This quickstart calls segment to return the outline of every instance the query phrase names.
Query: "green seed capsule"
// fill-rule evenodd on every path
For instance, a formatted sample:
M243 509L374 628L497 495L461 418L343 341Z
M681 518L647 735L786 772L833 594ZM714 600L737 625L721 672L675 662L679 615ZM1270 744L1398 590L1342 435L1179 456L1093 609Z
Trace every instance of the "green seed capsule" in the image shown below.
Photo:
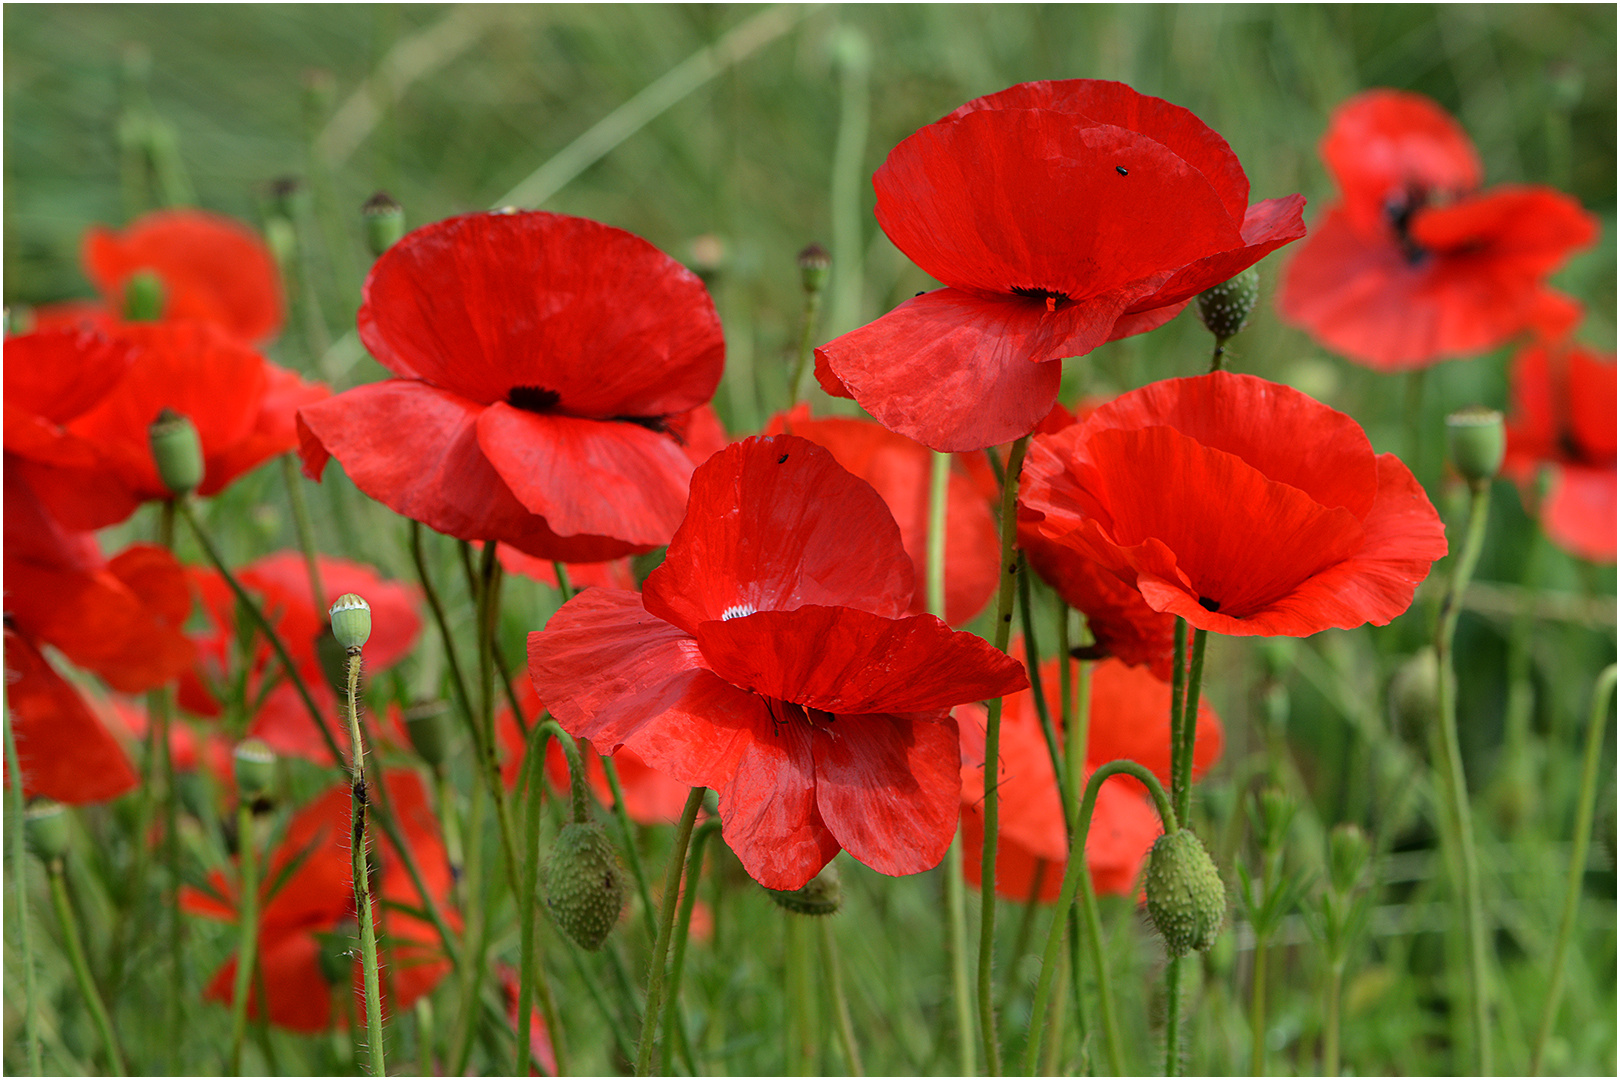
M266 797L274 787L277 756L268 744L257 738L248 738L237 745L233 752L233 771L239 799L248 803L253 803Z
M198 487L204 475L205 465L200 439L195 426L189 418L165 406L149 426L148 435L155 465L160 479L174 496L187 496Z
M329 614L333 636L341 647L351 651L361 648L369 639L372 629L371 610L368 603L357 594L347 593L339 597L332 605Z
M124 285L124 319L130 322L155 322L162 318L165 302L165 289L161 278L152 270L141 270L132 275Z
M617 923L626 899L626 882L615 850L605 830L598 823L571 823L563 827L553 847L546 869L544 889L544 902L556 925L577 944L589 952L599 949Z
M1259 276L1256 267L1250 267L1224 283L1211 287L1197 296L1197 309L1200 320L1219 341L1223 342L1231 338L1243 329L1259 298Z
M817 243L811 243L800 252L797 259L804 291L808 293L819 293L825 289L830 273L830 255L824 247Z
M782 890L766 889L766 891L779 906L789 911L803 915L823 916L835 913L841 905L841 883L836 864L830 862L822 871L798 890Z
M63 856L68 851L70 836L66 807L52 800L39 800L27 808L24 817L24 831L27 844L39 858L48 862Z
M403 207L385 191L378 191L362 205L362 215L368 247L374 256L380 256L401 239L405 231L405 217Z
M1171 957L1210 949L1224 921L1226 905L1225 889L1216 867L1201 842L1189 829L1179 829L1160 837L1153 847L1144 883L1147 909L1152 922L1163 938Z
M1505 451L1505 435L1502 413L1480 406L1472 406L1453 413L1446 418L1447 432L1450 456L1459 473L1473 485L1487 483L1499 473Z

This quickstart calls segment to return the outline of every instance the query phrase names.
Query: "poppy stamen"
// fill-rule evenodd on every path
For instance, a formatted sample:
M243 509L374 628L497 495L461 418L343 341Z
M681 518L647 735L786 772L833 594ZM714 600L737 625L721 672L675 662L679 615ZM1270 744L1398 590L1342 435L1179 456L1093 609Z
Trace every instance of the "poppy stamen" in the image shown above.
M1221 605L1219 601L1206 597L1200 596L1198 603L1205 609L1211 612L1218 612Z
M517 386L510 389L507 395L507 402L514 408L538 414L544 414L554 411L560 400L560 394L556 391L547 388L534 386Z
M1037 287L1014 286L1011 290L1014 294L1032 299L1044 299L1048 313L1053 313L1061 306L1071 302L1071 297L1061 291Z

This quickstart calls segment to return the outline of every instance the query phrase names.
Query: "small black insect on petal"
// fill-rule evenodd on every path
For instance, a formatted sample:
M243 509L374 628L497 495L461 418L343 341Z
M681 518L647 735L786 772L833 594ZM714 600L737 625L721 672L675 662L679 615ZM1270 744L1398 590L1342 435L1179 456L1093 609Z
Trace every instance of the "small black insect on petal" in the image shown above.
M785 463L788 459L790 455L787 453L785 453L778 458L778 464Z
M1116 172L1123 177L1128 175L1128 171L1126 167L1122 166L1116 166Z

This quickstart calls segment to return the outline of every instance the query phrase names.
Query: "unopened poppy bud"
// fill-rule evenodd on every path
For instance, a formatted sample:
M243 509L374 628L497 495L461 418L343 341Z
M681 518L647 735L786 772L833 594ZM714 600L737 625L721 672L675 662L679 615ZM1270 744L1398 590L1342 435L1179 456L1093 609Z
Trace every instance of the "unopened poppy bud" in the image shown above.
M162 319L165 297L165 289L161 278L152 270L139 270L125 282L123 311L124 319L130 322L154 322Z
M330 931L315 933L318 945L317 966L324 980L332 987L346 987L353 979L354 947L358 932L358 925L353 919L345 919Z
M204 474L204 461L200 438L194 425L188 417L165 407L148 427L149 440L157 472L160 479L174 496L189 495L200 484Z
M277 756L268 744L257 738L248 738L237 745L233 752L233 771L239 799L246 803L255 803L267 797L274 786Z
M765 890L780 907L796 914L822 916L834 914L841 906L841 883L836 864L830 863L805 885L798 890Z
M1197 296L1197 309L1200 320L1219 342L1223 342L1233 337L1243 329L1259 298L1259 277L1257 268L1252 266L1227 281L1204 291Z
M360 649L370 637L372 627L371 610L368 603L357 594L347 593L340 596L333 604L329 613L332 633L339 645L349 651Z
M828 251L818 243L811 243L800 252L797 259L804 291L808 293L819 293L825 289L829 278L831 261Z
M427 702L407 708L404 713L404 724L407 735L413 747L426 763L437 769L447 760L450 740L447 709L444 702Z
M378 190L362 205L362 215L368 248L374 256L380 256L402 237L405 231L405 217L403 207L385 191Z
M264 210L267 217L296 221L305 199L305 187L295 176L283 176L270 181L264 190L265 196Z
M547 863L544 892L545 904L557 926L574 942L589 952L599 949L619 919L626 899L626 884L615 849L601 824L569 822L559 834Z
M1144 883L1147 909L1152 922L1163 938L1169 955L1176 956L1206 950L1212 945L1224 921L1226 904L1225 890L1216 867L1201 842L1189 829L1180 829L1160 836L1152 849Z
M1370 854L1370 843L1365 833L1355 823L1341 823L1331 830L1328 841L1329 855L1328 866L1330 883L1337 893L1346 894L1356 887L1367 864Z
M69 848L69 827L65 806L52 800L40 800L27 808L24 817L24 831L27 844L39 858L48 862L62 857Z
M1408 659L1396 672L1390 683L1389 693L1390 711L1399 729L1410 738L1422 739L1438 714L1439 669L1436 654L1432 648L1424 648Z
M1499 472L1505 452L1505 435L1502 413L1480 406L1471 406L1448 415L1446 422L1450 455L1458 472L1474 486L1490 482Z

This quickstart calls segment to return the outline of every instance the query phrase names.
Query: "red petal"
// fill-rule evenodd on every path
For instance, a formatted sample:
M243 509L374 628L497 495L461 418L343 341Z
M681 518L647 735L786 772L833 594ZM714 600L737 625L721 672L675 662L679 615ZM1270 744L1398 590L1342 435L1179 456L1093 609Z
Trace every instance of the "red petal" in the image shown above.
M1343 194L1355 228L1371 234L1387 228L1385 217L1391 198L1404 199L1433 192L1447 197L1474 191L1483 180L1482 167L1469 137L1455 120L1431 99L1413 92L1375 88L1357 95L1338 105L1319 148L1322 156Z
M629 558L601 562L568 564L564 567L571 585L575 590L596 586L603 586L616 589L633 590L637 585ZM537 558L504 544L497 547L497 556L505 572L530 578L557 589L558 583L553 560Z
M1555 480L1541 507L1541 522L1549 537L1559 546L1592 563L1614 563L1616 559L1616 471L1612 463L1606 470L1577 466L1555 466Z
M295 422L296 411L301 407L328 398L331 392L324 384L306 382L295 373L266 362L266 388L253 429L243 440L208 457L205 481L197 491L204 496L215 494L237 477L275 456L297 449L299 442Z
M695 639L714 673L755 693L840 715L925 712L1010 693L1028 685L1021 664L972 634L952 631L936 617L927 615L892 620L851 608L807 606L791 611L771 611L699 624Z
M164 285L163 315L166 320L196 320L214 324L238 340L251 343L272 339L281 324L280 276L270 251L255 232L231 218L191 208L148 213L119 234L97 226L87 232L82 253L85 270L113 310L122 310L125 283L141 269L155 272Z
M812 724L812 745L815 761L815 800L822 820L841 846L860 861L887 875L918 873L938 865L956 832L961 787L957 727L948 714L926 715L841 715L834 722Z
M845 471L826 449L793 435L751 439L723 449L693 474L687 513L661 565L650 573L643 587L646 610L691 632L701 623L741 613L790 610L805 605L848 606L892 618L906 611L913 596L913 570L890 511L870 485Z
M94 717L78 693L50 665L30 642L8 628L4 633L7 703L12 717L25 796L42 796L73 804L102 801L134 789L139 780L121 746Z
M1148 664L1160 678L1170 678L1173 649L1175 616L1150 609L1136 588L1071 547L1046 539L1032 521L1020 521L1018 541L1032 568L1068 605L1085 614L1088 628L1102 651L1129 664Z
M359 320L360 336L370 352L398 375L419 377L482 405L505 400L516 386L559 394L557 411L582 418L662 417L706 403L720 382L725 346L713 304L698 277L637 236L593 221L538 211L470 214L441 221L411 232L378 260L367 280Z
M13 450L10 410L16 409L53 424L63 424L82 414L110 393L133 361L137 350L130 341L107 336L99 331L76 326L9 337L4 341L4 399L8 411L5 448Z
M1533 186L1502 186L1482 195L1447 206L1419 211L1411 221L1411 237L1422 248L1457 260L1456 274L1466 270L1506 280L1538 278L1554 272L1573 251L1589 246L1598 234L1598 222L1573 198L1552 188Z
M1150 297L1133 305L1133 311L1186 301L1204 290L1226 281L1257 263L1273 251L1307 235L1302 214L1307 200L1298 194L1282 198L1266 200L1249 208L1242 229L1242 245L1198 260L1180 269ZM1127 336L1117 328L1110 340Z
M818 809L819 745L813 754L811 729L797 720L781 725L778 735L758 732L741 746L732 780L718 792L723 836L750 876L767 888L790 890L802 887L836 855L840 847Z
M330 1029L334 1022L332 989L320 972L317 940L308 929L299 929L275 933L261 932L259 940L259 965L262 970L269 1005L268 1018L270 1022L293 1031L313 1034ZM227 1005L233 1003L237 960L234 954L215 975L204 992L204 998ZM249 1018L256 1019L260 1015L258 986L250 986L247 1010Z

